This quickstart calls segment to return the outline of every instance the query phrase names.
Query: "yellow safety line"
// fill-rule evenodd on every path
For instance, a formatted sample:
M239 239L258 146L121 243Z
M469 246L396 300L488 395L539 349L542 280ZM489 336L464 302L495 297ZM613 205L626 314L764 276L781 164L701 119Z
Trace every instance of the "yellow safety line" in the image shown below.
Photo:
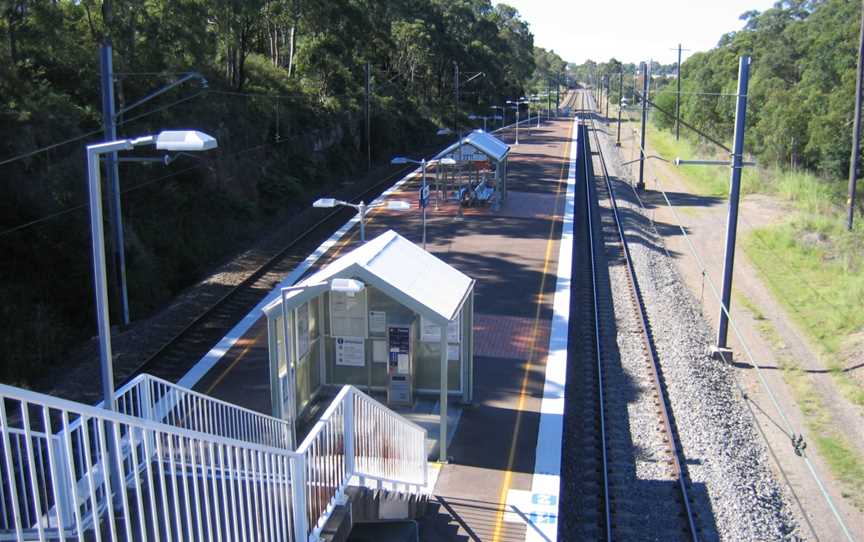
M554 231L558 215L558 207L565 166L568 162L570 142L569 139L565 145L557 188L551 224L545 253L544 262L532 331L531 347L530 354L525 366L521 385L514 430L509 451L507 468L505 472L498 500L501 505L497 514L492 538L493 542L499 541L506 507L506 500L512 478L512 471L514 463L523 410L527 396L526 390L533 363L540 317L544 296L545 284L551 257L554 238Z
M231 363L208 388L205 393L210 394L246 355L258 341L267 329L265 325L264 330L258 332L255 337L248 341L248 342L243 349Z
M255 343L260 339L264 332L261 331L248 343L238 355L225 369L208 388L205 393L210 394L247 354ZM330 262L341 253L356 236L358 230L352 228L351 232L340 240L333 253L329 258ZM369 211L367 215L366 226L372 221L372 217L380 211L381 207L376 207Z

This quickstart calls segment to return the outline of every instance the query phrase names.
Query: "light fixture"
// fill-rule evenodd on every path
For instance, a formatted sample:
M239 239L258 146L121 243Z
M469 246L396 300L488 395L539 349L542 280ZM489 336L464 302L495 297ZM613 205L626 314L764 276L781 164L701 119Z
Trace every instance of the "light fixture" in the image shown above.
M330 208L335 207L337 203L335 198L319 198L313 203L313 207L318 208Z
M209 135L195 130L182 130L178 131L164 131L158 134L155 139L157 149L173 151L201 151L215 149L218 145L216 139Z
M365 284L359 280L340 278L335 278L331 280L330 286L330 290L336 292L349 294L353 295L362 292L365 288Z

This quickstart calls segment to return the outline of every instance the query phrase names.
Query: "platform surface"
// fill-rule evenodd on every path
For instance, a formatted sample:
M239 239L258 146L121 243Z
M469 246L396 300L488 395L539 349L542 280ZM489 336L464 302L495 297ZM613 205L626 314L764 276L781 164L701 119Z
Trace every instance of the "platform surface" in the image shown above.
M525 519L505 506L509 491L530 491L535 465L535 453L552 312L552 305L573 118L544 120L540 128L520 128L520 145L512 147L508 165L510 197L497 211L488 206L461 210L456 204L430 205L427 216L427 250L475 279L475 402L461 411L448 452L450 461L441 467L433 499L438 511L433 519L420 525L422 540L525 540ZM269 414L270 404L266 325L263 316L195 386L200 391ZM389 229L419 244L422 237L422 223L416 207L410 212L372 211L365 228L368 240ZM316 263L312 271L325 265L359 243L356 227ZM416 203L418 182L415 178L391 197ZM512 146L513 130L503 133L503 139Z

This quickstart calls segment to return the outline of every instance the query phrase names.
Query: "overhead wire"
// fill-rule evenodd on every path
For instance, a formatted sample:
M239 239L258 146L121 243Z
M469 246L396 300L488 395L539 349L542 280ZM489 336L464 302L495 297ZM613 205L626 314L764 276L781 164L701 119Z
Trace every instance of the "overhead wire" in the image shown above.
M62 210L15 226L6 230L0 231L0 237L3 237L64 215L72 213L89 207L89 203L83 203ZM142 188L204 166L205 162L201 162L173 172L168 174L144 181L121 191L119 195L125 195L136 191ZM271 145L275 145L288 141L288 139L280 139L282 140L266 142L231 153L220 155L220 157L234 157Z
M822 481L806 454L806 444L803 440L803 433L795 433L794 427L776 397L762 371L761 367L756 361L736 322L723 302L706 264L696 250L687 233L682 221L658 178L654 179L680 230L691 254L696 260L703 274L706 278L712 294L720 306L745 353L748 363L755 371L761 386L768 396L770 401L782 420L786 430L781 431L789 437L796 455L802 458L837 523L849 541L853 541L851 534ZM742 386L735 371L731 371L733 379L737 388L746 402L752 402L758 405ZM647 210L637 192L636 197L643 211ZM646 150L634 138L634 142L647 157ZM758 422L753 411L749 409L754 421ZM628 123L633 121L628 112ZM631 185L631 189L636 193L635 188ZM770 443L765 439L766 444L770 447ZM765 436L760 427L760 433Z

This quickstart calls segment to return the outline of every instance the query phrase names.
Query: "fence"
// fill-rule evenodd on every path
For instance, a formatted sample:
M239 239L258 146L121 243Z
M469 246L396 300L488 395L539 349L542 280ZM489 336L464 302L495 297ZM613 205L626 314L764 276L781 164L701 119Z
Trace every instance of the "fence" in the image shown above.
M426 483L425 431L348 385L343 388L296 452L227 436L244 434L240 427L279 427L250 417L230 430L218 425L232 418L213 414L216 401L153 379L118 390L118 404L125 412L108 411L0 384L0 539L160 540L316 540L335 506L344 502L346 486L369 479L405 492L420 492ZM279 435L275 432L253 431L253 435ZM149 414L153 419L124 412ZM183 424L208 431L191 430Z

